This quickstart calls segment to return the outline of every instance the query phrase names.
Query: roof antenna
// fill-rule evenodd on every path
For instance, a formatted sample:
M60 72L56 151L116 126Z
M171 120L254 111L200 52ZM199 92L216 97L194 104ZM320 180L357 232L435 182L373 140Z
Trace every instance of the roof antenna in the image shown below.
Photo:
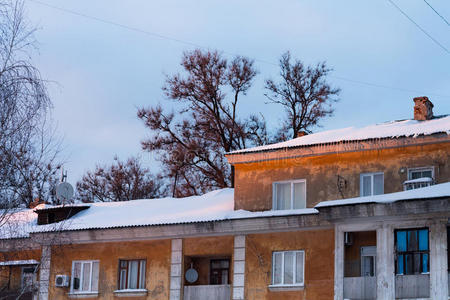
M61 182L66 182L67 180L67 171L63 169L65 168L63 167L61 167L61 177L60 182L63 183Z
M59 184L57 185L56 190L56 196L59 201L63 205L69 202L72 198L74 193L74 189L70 183L66 182L67 178L67 171L64 171L63 167L61 167L61 180Z

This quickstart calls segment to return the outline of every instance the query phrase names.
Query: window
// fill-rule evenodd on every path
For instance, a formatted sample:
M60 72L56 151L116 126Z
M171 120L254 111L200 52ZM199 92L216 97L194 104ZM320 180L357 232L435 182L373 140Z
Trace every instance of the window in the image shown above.
M99 267L99 261L73 261L72 266L72 272L71 293L81 293L98 292Z
M422 178L429 178L433 179L434 177L434 168L432 167L423 167L421 168L416 168L408 169L408 180L412 180Z
M146 260L119 260L119 290L130 289L145 289L145 276Z
M297 209L306 208L306 180L294 180L296 181L278 182L273 184L273 210Z
M408 190L425 187L429 186L433 184L434 184L434 168L432 167L423 167L421 168L416 168L408 169L408 180L404 182L404 190Z
M28 267L23 267L22 270L21 286L23 291L25 292L29 292L32 291L34 285L36 280L36 267L32 266Z
M395 232L396 254L396 274L401 275L420 274L429 273L429 231L426 229L418 229L398 230Z
M211 260L210 265L210 283L211 285L222 284L228 284L229 270L230 263L228 259L222 259L218 260Z
M273 253L272 268L272 286L304 286L304 251L278 251Z
M375 276L376 272L376 246L363 246L365 247L361 247L361 276Z
M384 193L384 175L381 171L377 173L369 173L361 174L360 177L360 196L364 196L379 195Z

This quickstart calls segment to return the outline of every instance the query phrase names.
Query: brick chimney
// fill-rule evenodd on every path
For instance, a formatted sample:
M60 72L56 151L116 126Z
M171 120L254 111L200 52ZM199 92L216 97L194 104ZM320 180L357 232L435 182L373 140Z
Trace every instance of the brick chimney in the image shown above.
M429 98L424 96L422 97L415 97L413 100L415 104L414 109L414 120L421 120L421 121L425 120L429 120L433 118L433 114L432 110L433 106L432 102L428 99Z
M296 136L297 138L300 137L304 136L308 134L306 131L298 131Z

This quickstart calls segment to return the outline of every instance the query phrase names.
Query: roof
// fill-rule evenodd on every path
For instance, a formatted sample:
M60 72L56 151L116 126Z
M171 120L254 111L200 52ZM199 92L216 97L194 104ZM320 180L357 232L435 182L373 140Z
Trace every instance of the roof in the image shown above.
M441 198L450 197L450 182L444 183L430 186L406 191L371 196L351 198L339 200L325 201L321 202L314 207L318 209L325 207L328 207L350 205L362 204L375 203L383 203L381 204L391 203L399 201L414 200L437 198Z
M320 132L307 135L283 142L234 151L227 153L232 155L244 153L269 151L277 149L290 148L342 142L367 140L374 139L394 138L403 137L414 137L439 133L450 134L450 116L440 116L433 119L424 121L410 120L392 121L384 123L367 126L359 128L355 127L350 127Z
M242 210L234 210L234 189L227 188L210 192L201 196L194 196L182 198L170 198L135 200L119 202L95 203L90 204L90 208L79 212L68 220L61 226L57 223L45 225L38 225L33 228L32 232L43 232L59 230L67 231L74 230L99 229L144 226L164 225L190 223L219 221L235 219L255 218L277 216L312 214L318 214L317 210L313 208L290 210L269 211L259 212L253 212Z
M310 208L290 210L275 210L256 212L241 210L234 210L234 189L223 189L210 192L201 196L196 196L181 198L172 198L150 199L102 203L90 203L88 209L82 211L63 222L44 225L36 225L37 214L31 209L18 211L12 215L20 226L16 225L19 230L10 231L5 225L0 226L0 238L4 239L18 237L28 237L29 233L44 232L100 229L179 224L222 221L229 220L286 216L311 215L319 213L320 208L327 207L373 203L390 203L398 201L450 197L450 182L427 187L395 193L321 202L314 208Z

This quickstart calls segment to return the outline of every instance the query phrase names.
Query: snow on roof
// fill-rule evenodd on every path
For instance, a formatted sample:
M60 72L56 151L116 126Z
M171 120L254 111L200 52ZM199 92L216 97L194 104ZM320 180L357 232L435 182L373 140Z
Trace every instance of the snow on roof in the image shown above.
M17 209L13 210L2 211L0 215L0 239L25 238L29 236L29 232L37 225L37 214L31 209Z
M414 200L432 198L450 197L450 182L438 184L426 187L405 191L386 194L372 196L360 197L339 200L325 201L321 202L314 207L318 208L336 206L352 205L356 204L379 203L392 203L397 201L410 200Z
M228 220L235 219L253 218L277 216L311 214L315 214L319 212L313 208L305 209L253 212L242 210L234 210L234 189L221 189L200 196L196 196L181 198L168 198L126 201L120 202L92 203L89 209L84 210L71 217L64 225L57 227L52 224L36 226L32 232L43 232L56 230L56 228L64 230L72 230L95 229L141 226L161 225Z
M36 265L40 263L36 260L32 259L28 260L20 260L4 261L0 262L0 266L12 266L29 265Z
M228 153L231 154L237 154L251 152L267 151L276 149L314 145L347 141L356 141L381 138L414 137L421 135L430 135L436 133L443 133L450 134L450 115L435 118L431 120L423 121L411 120L393 121L359 128L353 127L325 131L307 135L283 142L239 150Z

